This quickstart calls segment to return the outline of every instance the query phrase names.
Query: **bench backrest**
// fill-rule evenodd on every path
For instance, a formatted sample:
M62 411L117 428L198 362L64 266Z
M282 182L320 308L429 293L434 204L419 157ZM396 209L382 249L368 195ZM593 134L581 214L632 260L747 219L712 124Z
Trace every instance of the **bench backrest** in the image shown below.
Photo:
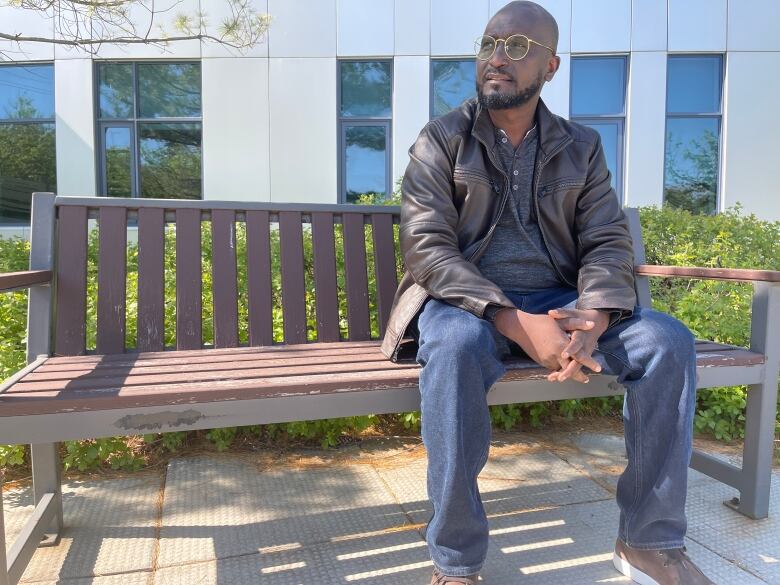
M36 216L40 235L42 217L56 221L53 251L55 282L52 347L54 355L111 354L138 351L189 350L214 347L370 340L383 336L397 282L402 270L397 241L398 207L372 206L56 197L50 194L34 194L33 244L36 249ZM637 210L627 210L634 238L636 263L644 262ZM641 304L649 304L646 279L637 279Z

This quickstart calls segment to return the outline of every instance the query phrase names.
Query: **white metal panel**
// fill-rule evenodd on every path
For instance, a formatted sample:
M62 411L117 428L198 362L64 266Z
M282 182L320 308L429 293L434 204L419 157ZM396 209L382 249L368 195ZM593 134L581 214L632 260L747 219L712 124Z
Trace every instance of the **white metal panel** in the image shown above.
M474 40L483 33L488 20L488 0L431 0L431 55L471 55L474 51Z
M56 158L57 178L57 194L62 195L73 195L90 196L96 194L96 166L93 98L93 63L91 59L69 59L55 61Z
M204 59L202 66L203 92L203 159L204 199L255 201L270 201L269 97L268 60L257 58Z
M669 11L668 28L668 50L685 52L726 51L727 21L727 0L668 0Z
M203 41L201 48L203 58L218 57L268 57L268 35L267 32L253 48L239 50L211 41ZM226 18L230 17L232 13L227 0L200 0L201 10L205 13L206 25L206 31L209 35L220 37L220 28ZM251 5L256 12L268 13L268 0L253 0Z
M593 53L626 52L630 51L631 33L631 7L630 0L572 0L571 47L571 53Z
M780 34L778 34L778 23L780 23L780 0L732 0L728 5L728 51L780 51Z
M269 82L270 96L270 130L271 200L275 202L304 202L337 203L337 114L336 110L337 72L336 58L297 59L271 58Z
M633 0L632 6L631 43L632 51L664 51L667 47L667 24L668 18L666 1Z
M431 0L395 0L395 14L394 18L395 40L395 54L400 55L428 55L430 51L430 22Z
M665 133L666 70L667 58L666 52L637 52L632 54L629 67L625 159L625 205L632 207L661 204L663 197L663 176Z
M338 36L338 43L337 47L338 55L342 57L361 56L389 56L393 54L394 46L394 0L373 0L369 2L362 0L337 0Z
M572 7L571 0L536 0L536 3L540 5L548 11L553 17L558 25L559 33L559 41L557 49L559 53L570 53L571 27L571 15ZM490 0L489 11L492 16L512 0Z
M54 33L53 9L49 11L48 15L21 8L10 6L3 3L0 7L0 21L3 33L15 35L19 34L25 36L51 38ZM0 54L5 55L5 59L17 61L53 60L55 56L53 44L34 42L26 42L18 43L0 39Z
M393 121L393 176L394 186L396 180L403 175L409 160L408 149L413 144L424 125L428 122L430 109L429 100L429 93L430 61L428 57L407 56L394 58Z
M268 35L269 43L269 56L274 57L336 57L336 43L336 0L268 0L268 7L272 20Z
M135 34L143 36L149 31L149 38L161 38L163 34L158 27L162 26L167 36L182 36L186 34L176 30L174 24L179 14L188 15L195 19L200 9L199 0L156 0L153 4L137 2L128 3L128 7L130 18L135 27ZM159 45L135 44L127 45L105 44L99 47L95 56L101 58L132 59L154 58L171 59L199 59L201 55L201 44L199 40L173 41L166 45ZM114 36L126 36L126 32L117 27L110 33ZM148 6L153 6L156 13L153 18L149 11Z
M780 117L771 114L780 102L780 76L767 73L780 71L780 52L734 52L729 54L727 60L723 150L722 203L725 208L741 203L746 211L767 220L780 220L780 166L778 162L778 151L777 138L780 134Z
M559 68L551 81L544 84L541 93L541 97L551 112L565 118L569 118L570 84L570 54L558 54L561 60Z

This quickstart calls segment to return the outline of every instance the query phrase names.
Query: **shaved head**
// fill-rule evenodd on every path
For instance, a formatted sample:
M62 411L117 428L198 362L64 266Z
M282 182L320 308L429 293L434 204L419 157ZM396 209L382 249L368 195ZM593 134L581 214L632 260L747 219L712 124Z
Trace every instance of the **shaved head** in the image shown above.
M538 4L525 0L516 0L506 5L493 16L486 27L486 32L491 29L493 25L506 26L507 24L519 29L515 32L521 32L537 41L549 46L557 52L557 46L559 35L557 23L552 15L544 8Z

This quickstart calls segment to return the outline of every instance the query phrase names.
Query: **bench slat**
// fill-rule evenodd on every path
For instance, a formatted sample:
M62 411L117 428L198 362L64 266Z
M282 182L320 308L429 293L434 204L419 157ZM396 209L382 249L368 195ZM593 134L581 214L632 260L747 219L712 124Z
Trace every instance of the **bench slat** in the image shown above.
M202 299L201 232L200 209L176 209L176 341L178 349L193 349L200 348L202 344Z
M138 307L137 330L137 347L139 351L162 351L164 347L164 263L165 233L164 208L143 208L138 211Z
M86 280L87 258L87 208L82 206L75 207L63 207L59 209L58 232L58 246L60 250L68 250L68 254L59 254L57 264L56 303L56 329L54 354L68 356L85 354L86 348Z
M273 344L272 315L272 292L269 211L263 211L252 210L246 212L247 268L249 342L250 346L264 346Z
M314 270L316 297L317 333L317 340L321 342L332 342L339 341L340 337L335 246L334 239L334 219L332 213L317 212L312 214L312 232L314 263Z
M362 213L343 213L344 235L345 278L346 284L348 323L348 339L357 341L370 339L370 327L365 242L364 219Z
M214 335L214 344L217 348L238 346L237 264L235 240L235 211L226 209L214 209L212 213L212 255Z
M302 234L302 214L298 212L280 212L279 216L282 295L284 339L285 343L305 343L307 339L305 293L304 264Z
M127 226L126 209L119 207L100 207L99 212L99 252L98 277L96 351L101 354L116 353L123 353L125 348L125 334L126 320L125 316L126 298L126 268Z
M396 271L393 224L393 219L391 215L383 214L372 214L371 218L374 250L377 299L377 308L380 333L380 337L384 336L395 292L397 288L397 275Z

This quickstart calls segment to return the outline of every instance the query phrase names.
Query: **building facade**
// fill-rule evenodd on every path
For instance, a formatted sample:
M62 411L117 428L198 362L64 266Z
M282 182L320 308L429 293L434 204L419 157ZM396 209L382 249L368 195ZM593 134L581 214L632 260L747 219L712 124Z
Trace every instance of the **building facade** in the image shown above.
M0 61L0 234L27 234L30 191L51 190L63 195L102 195L291 202L355 202L364 192L385 195L393 190L408 161L407 150L425 124L474 94L474 43L491 15L508 2L504 0L256 0L255 6L273 17L264 41L243 55L214 43L176 42L167 47L103 45L94 56L61 45L0 42L5 60ZM773 112L780 99L780 37L774 29L780 17L778 0L538 0L558 20L560 68L553 80L545 85L541 97L553 112L599 130L617 194L625 206L671 203L707 214L738 205L764 219L780 220L779 117ZM18 8L1 7L0 31L36 36L54 35L53 21ZM228 8L224 0L167 0L176 10L207 15L209 23L217 23Z

